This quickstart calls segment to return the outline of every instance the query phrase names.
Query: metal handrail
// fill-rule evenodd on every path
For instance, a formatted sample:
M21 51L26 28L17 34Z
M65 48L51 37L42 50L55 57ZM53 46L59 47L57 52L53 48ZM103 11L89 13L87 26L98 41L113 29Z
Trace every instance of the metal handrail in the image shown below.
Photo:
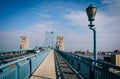
M63 56L63 57L73 68L74 69L76 70L78 75L82 75L84 77L82 78L89 79L118 79L120 78L120 74L114 72L109 69L111 69L115 70L113 69L120 71L120 67L113 64L112 64L105 62L97 60L96 60L89 58L73 54L63 51L62 51L55 49L59 54ZM97 65L94 64L97 63ZM103 78L106 77L108 78ZM89 75L86 75L87 74Z
M39 53L33 54L35 55L29 55L31 56L21 58L8 63L4 64L0 66L0 79L28 79L28 78L36 69L44 60L51 51L50 49L43 51ZM31 60L34 59L35 59L35 61Z

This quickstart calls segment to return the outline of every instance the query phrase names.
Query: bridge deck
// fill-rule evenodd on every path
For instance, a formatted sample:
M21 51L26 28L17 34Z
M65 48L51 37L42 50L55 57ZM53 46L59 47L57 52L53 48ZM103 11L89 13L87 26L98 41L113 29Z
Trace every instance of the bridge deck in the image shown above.
M54 52L52 51L46 58L38 68L32 75L30 78L31 79L56 79L55 67L54 58Z
M65 61L62 57L63 56L61 56L57 53L55 52L51 52L53 53L50 53L38 68L32 75L30 78L31 79L80 79L70 67Z

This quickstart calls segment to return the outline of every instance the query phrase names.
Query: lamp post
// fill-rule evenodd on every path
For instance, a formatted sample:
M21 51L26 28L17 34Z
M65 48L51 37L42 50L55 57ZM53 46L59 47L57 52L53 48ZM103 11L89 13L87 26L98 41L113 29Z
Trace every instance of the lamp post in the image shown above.
M97 8L92 4L91 4L86 8L86 12L88 17L88 21L90 21L90 24L88 25L93 32L94 37L93 35L94 41L94 60L97 60L96 45L96 28L94 24L93 23L94 19L95 21L95 17L97 10Z

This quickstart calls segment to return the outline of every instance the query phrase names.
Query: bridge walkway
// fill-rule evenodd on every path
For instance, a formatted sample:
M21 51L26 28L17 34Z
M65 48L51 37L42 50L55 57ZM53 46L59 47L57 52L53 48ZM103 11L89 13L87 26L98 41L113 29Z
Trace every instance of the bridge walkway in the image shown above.
M80 79L76 74L65 61L62 56L60 56L56 51L55 53L54 51L50 53L38 68L32 75L30 78L31 79Z
M32 75L30 78L31 79L56 79L55 67L54 58L54 51L53 51L50 53L49 54L46 58L38 68Z

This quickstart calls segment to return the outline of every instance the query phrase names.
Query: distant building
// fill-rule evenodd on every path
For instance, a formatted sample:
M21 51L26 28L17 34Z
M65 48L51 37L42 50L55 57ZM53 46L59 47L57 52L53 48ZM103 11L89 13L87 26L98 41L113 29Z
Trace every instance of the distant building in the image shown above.
M116 65L119 66L120 66L120 54L112 54L110 60L111 63Z
M27 36L21 36L20 39L20 49L25 49L29 48L29 40Z
M60 50L63 50L64 52L64 37L62 36L58 36L57 39L56 48Z

